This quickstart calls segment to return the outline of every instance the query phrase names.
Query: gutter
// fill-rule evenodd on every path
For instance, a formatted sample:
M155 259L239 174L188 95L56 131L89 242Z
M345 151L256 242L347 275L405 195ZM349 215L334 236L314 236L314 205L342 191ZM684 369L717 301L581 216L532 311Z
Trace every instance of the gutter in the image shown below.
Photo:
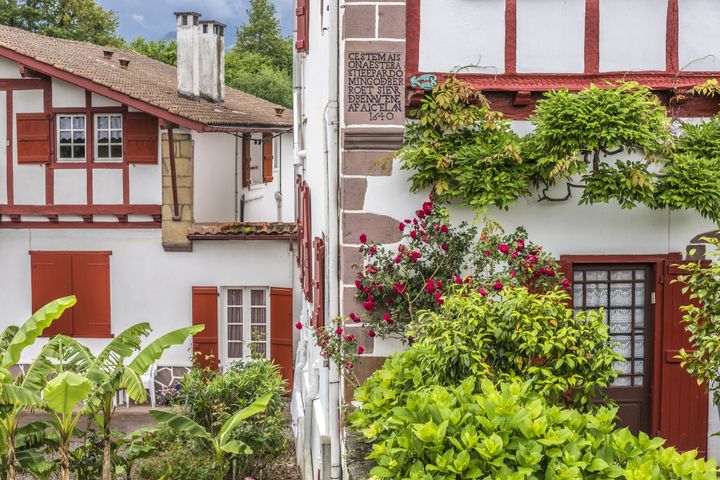
M176 165L175 150L174 146L173 129L173 125L166 125L167 129L169 149L169 159L170 165L171 183L173 203L173 221L179 221L181 217L180 216L178 200Z

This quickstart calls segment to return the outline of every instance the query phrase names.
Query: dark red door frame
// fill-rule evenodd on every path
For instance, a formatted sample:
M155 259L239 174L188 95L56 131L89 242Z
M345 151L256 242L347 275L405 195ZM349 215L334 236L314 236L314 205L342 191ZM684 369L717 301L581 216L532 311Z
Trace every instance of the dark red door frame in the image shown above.
M662 326L663 318L663 299L665 280L664 276L666 263L679 263L682 259L681 253L664 254L616 255L560 255L561 268L566 277L572 281L573 275L573 264L648 264L652 266L655 279L654 291L656 300L654 306L654 332L653 367L651 393L651 435L656 436L660 426L660 401L663 347L663 330Z

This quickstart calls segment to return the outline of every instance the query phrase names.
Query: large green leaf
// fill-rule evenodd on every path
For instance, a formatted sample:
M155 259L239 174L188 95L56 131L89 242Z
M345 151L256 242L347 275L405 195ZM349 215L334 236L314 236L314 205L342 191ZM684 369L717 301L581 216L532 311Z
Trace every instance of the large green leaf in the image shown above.
M55 335L43 350L44 358L56 368L59 372L66 371L71 371L77 373L85 373L92 361L93 357L88 348L75 339L64 335Z
M189 336L197 334L206 327L203 325L194 325L169 332L152 342L137 355L129 365L130 368L139 375L145 374L151 365L160 359L165 350L175 345L183 344Z
M224 445L228 443L231 437L232 432L238 425L242 421L265 410L272 397L273 393L270 392L255 400L252 404L236 413L229 419L225 423L222 427L219 435L220 437L220 446Z
M177 431L187 433L195 437L202 438L209 441L212 441L210 434L201 426L188 418L168 411L154 410L150 410L149 415L158 422L166 423L168 426Z
M90 367L90 370L101 370L107 373L111 373L121 366L126 358L130 357L140 346L143 338L149 334L152 330L149 323L139 323L130 327L118 335L108 343L106 347L96 356Z
M12 384L2 384L0 387L0 396L2 404L7 405L13 405L25 407L40 407L44 405L43 400L33 390Z
M0 366L6 368L18 363L23 350L34 343L38 336L57 319L61 316L66 309L75 305L76 301L76 296L68 296L52 301L33 314L18 330L4 352Z
M139 403L145 402L147 398L147 394L140 375L129 367L125 367L122 378L121 385L126 391L129 397L133 400Z
M56 413L66 415L72 413L75 407L80 403L85 401L91 393L92 385L88 379L80 375L70 371L64 371L48 382L42 393L49 409Z
M8 346L16 334L19 329L19 327L15 325L9 325L0 335L0 354L4 354Z
M253 449L243 442L239 440L232 440L220 446L221 450L227 453L235 455L249 455L253 453Z

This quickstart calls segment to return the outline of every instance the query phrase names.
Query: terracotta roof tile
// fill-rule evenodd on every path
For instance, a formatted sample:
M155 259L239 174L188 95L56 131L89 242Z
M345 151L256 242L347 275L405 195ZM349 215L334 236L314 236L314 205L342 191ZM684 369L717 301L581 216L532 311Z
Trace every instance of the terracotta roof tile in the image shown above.
M189 99L178 96L176 71L174 67L127 50L100 46L88 43L44 36L16 28L0 25L0 46L58 69L76 75L187 119L210 126L279 128L292 126L292 112L286 108L279 117L275 108L285 108L227 86L224 104L215 103L200 99ZM102 50L111 50L115 53L110 60L104 58ZM119 59L130 59L127 69L120 68Z
M195 240L209 239L207 240L218 239L249 238L255 237L266 239L285 239L294 238L297 234L297 227L295 223L283 222L233 222L229 223L196 223L191 226L188 232L188 238Z

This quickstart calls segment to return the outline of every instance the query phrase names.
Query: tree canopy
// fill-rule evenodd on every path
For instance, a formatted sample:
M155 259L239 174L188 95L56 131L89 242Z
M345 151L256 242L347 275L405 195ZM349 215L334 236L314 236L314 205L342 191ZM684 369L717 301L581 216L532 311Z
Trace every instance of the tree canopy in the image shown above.
M117 34L118 20L117 14L111 10L106 10L96 4L95 0L0 0L0 24L21 28L33 32L54 37L75 40L86 41L101 45L109 45L118 46L122 44L122 38Z

